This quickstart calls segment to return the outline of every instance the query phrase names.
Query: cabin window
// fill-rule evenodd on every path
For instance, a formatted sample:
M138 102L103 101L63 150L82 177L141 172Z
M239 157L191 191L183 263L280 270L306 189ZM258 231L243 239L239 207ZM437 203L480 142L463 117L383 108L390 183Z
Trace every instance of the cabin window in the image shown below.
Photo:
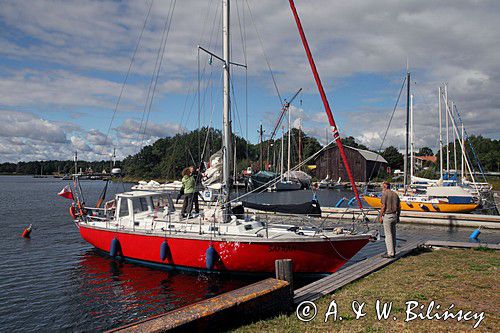
M133 205L133 210L135 214L143 212L148 211L148 205L145 197L142 197L138 198L134 198L132 199Z
M120 199L120 204L119 217L124 217L129 215L127 200L125 199Z

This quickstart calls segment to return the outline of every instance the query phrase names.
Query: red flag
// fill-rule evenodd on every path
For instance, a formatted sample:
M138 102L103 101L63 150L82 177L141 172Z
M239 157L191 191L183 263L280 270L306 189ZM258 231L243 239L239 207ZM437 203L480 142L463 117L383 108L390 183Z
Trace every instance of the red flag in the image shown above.
M58 194L58 196L59 196L72 200L74 199L73 196L71 189L69 186L65 186Z

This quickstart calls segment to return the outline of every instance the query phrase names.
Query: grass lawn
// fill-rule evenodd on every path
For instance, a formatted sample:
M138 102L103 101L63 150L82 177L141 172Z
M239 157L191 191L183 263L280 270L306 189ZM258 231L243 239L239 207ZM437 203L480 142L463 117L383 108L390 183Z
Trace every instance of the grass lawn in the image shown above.
M345 287L333 294L316 301L317 315L311 322L300 322L295 313L258 322L238 328L235 332L323 332L327 331L344 332L450 332L477 331L500 332L500 281L498 271L500 264L500 252L481 249L473 250L438 249L406 257L381 270ZM429 304L433 299L440 306L439 310L432 310L431 315L435 313L443 314L453 302L454 306L450 311L457 313L460 309L478 314L484 311L484 317L477 329L473 329L476 319L467 321L454 319L442 320L424 320L416 319L405 323L407 307L406 302L411 301L419 302L419 306L424 305L424 309L415 308L412 312L417 314L421 312L425 315ZM387 303L392 302L392 309L388 320L377 320L375 308L376 300ZM354 300L366 303L362 311L367 314L356 321L351 305ZM337 320L333 321L333 314L325 324L325 314L334 299L337 305Z
M494 190L500 191L500 178L498 177L487 177L487 181L491 184L492 184ZM483 180L479 180L477 181L481 181Z

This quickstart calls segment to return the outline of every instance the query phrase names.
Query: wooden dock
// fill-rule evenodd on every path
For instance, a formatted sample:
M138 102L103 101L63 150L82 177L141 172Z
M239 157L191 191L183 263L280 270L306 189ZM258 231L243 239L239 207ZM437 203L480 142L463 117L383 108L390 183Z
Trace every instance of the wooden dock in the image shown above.
M387 266L421 247L476 248L482 247L500 251L500 244L456 242L439 240L427 240L415 233L408 235L410 240L402 240L405 244L398 248L395 258L383 258L379 252L370 257L352 264L347 263L345 268L296 290L292 291L293 278L286 269L284 264L288 263L288 270L292 270L292 262L286 259L276 261L277 276L282 275L279 279L267 279L233 291L180 308L169 312L113 329L107 332L166 332L210 330L214 325L223 323L225 328L236 327L244 323L282 313L288 313L292 304L297 305L305 301L314 301L324 296L332 293L346 285L364 277ZM279 272L282 265L283 272ZM290 280L288 282L280 279Z
M332 293L338 289L346 285L364 277L392 263L409 254L418 248L423 246L428 247L469 248L478 248L482 247L496 250L500 250L500 245L496 244L446 241L416 239L406 243L403 247L399 248L394 258L384 258L379 254L373 256L367 259L360 261L330 275L314 282L299 289L295 290L293 302L297 305L304 301L314 301L324 296Z
M494 250L500 250L500 244L483 243L461 242L444 241L436 240L430 240L425 242L425 246L436 247L459 248L463 249L480 248L486 248Z
M304 301L313 301L333 292L340 288L388 265L407 255L419 247L425 244L425 240L414 240L406 243L403 247L399 248L394 258L384 258L379 254L351 265L328 276L314 282L294 291L294 304L298 304Z

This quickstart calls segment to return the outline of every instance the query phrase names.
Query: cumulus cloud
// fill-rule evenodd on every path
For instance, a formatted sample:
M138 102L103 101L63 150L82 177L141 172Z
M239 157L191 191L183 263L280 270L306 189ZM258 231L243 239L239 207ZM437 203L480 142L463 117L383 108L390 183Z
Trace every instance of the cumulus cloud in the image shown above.
M119 126L115 129L118 137L122 139L130 139L141 140L143 134L147 140L152 137L157 138L169 136L184 132L185 130L180 124L172 123L156 123L148 122L145 131L144 126L145 122L141 123L135 120L128 118Z
M323 82L330 98L336 99L339 88L356 81L348 81L359 75L374 75L397 87L398 83L391 82L409 57L411 69L417 79L415 87L416 136L419 145L436 146L437 119L436 106L438 85L448 81L451 99L456 102L469 132L499 137L498 123L500 103L499 21L500 1L486 1L444 0L439 2L382 0L372 3L359 0L340 2L322 0L297 4ZM73 148L77 146L87 149L89 154L100 154L103 149L103 128L84 129L38 118L33 115L47 109L60 110L68 114L68 123L76 124L77 108L111 112L115 104L147 11L148 2L71 1L2 2L0 45L0 78L0 106L5 109L28 110L12 116L2 112L1 117L9 117L10 127L0 123L4 150L21 138L36 150L35 141L65 143ZM317 96L315 84L286 1L250 0L251 16L245 2L233 2L233 14L246 15L246 58L242 51L237 15L233 15L233 60L240 62L247 58L250 80L269 96L274 90L256 31L262 36L266 54L273 68L282 96L293 94L298 87L303 87L303 97ZM218 53L221 45L219 20L220 6L216 1L205 2L187 0L177 3L157 89L157 99L172 94L185 94L193 84L197 73L196 45L200 44ZM351 110L340 110L332 103L333 111L342 134L354 136L370 147L378 148L392 108L380 105L398 93L384 87L365 99L363 90L372 90L369 83L359 87L356 104ZM155 2L135 59L121 105L125 111L142 111L169 3ZM306 107L292 107L293 126L297 126L297 119L302 118L305 131L323 140L327 121L323 110ZM116 129L113 143L124 148L138 145L139 122L126 118ZM184 128L173 120L167 123L150 123L145 134L147 140L181 132ZM401 145L404 113L398 111L386 140L387 144ZM259 118L272 128L280 107L269 106L251 118L256 122ZM242 71L234 71L234 79L242 75Z
M30 113L6 110L0 110L0 136L12 138L25 138L54 143L66 143L67 141L65 129L56 123L42 119Z

